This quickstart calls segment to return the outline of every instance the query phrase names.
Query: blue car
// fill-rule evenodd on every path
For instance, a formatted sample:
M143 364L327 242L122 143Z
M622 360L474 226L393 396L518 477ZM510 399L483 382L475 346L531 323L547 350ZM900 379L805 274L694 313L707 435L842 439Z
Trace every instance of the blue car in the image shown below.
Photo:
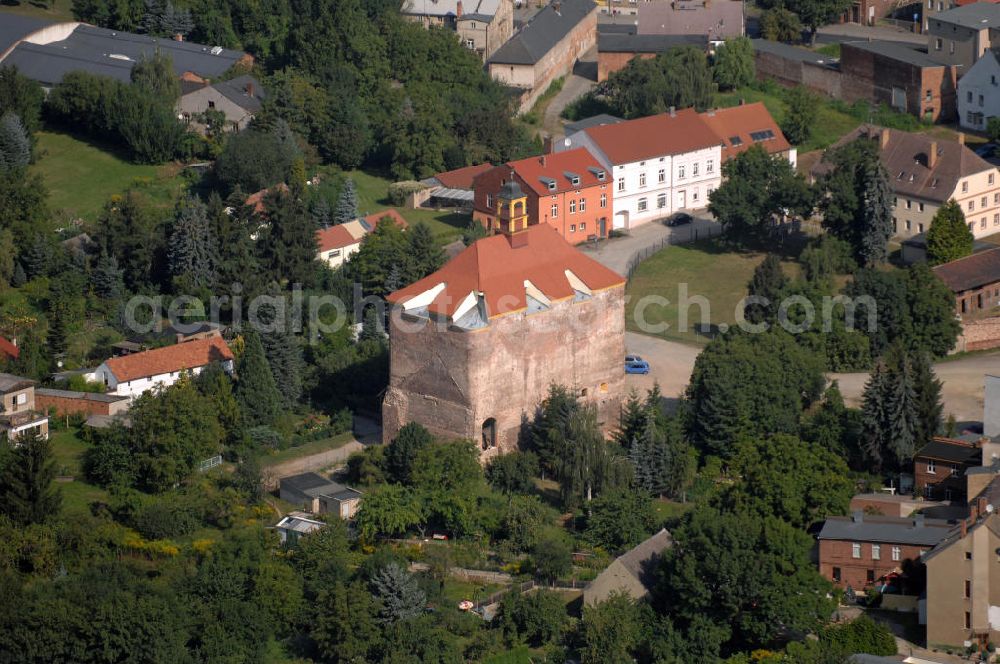
M625 359L625 372L628 374L648 374L650 369L649 364L639 356L635 355L627 355Z

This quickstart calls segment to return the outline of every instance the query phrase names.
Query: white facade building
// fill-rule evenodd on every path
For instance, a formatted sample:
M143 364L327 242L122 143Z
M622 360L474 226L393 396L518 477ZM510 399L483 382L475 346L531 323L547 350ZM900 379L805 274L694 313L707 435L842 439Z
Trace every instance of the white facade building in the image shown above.
M109 359L100 365L88 379L99 382L106 386L108 394L128 397L133 399L148 391L173 385L185 374L196 375L213 362L220 362L226 373L233 373L234 357L222 337L211 337Z
M982 132L986 130L989 118L1000 115L1000 61L994 51L987 49L982 56L958 81L958 109L961 128Z

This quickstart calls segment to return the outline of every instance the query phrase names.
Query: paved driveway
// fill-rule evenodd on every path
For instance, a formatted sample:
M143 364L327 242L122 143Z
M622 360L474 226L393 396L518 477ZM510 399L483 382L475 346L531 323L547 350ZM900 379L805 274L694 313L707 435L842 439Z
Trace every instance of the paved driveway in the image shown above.
M592 244L580 245L580 249L606 266L624 275L632 257L642 250L654 246L669 238L669 244L682 244L711 233L716 236L719 232L719 225L704 211L697 216L692 224L676 227L667 227L661 222L650 222L629 231L629 236L611 239L597 243L596 247Z

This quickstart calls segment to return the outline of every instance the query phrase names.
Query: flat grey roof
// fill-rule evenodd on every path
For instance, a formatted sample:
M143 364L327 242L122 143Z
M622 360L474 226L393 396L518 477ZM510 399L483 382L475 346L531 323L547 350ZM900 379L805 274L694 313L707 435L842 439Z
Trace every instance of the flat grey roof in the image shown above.
M220 49L213 53L216 47L103 29L81 24L66 39L42 45L21 42L2 63L13 64L26 76L49 86L56 84L70 71L82 70L93 74L108 76L123 81L129 81L132 67L144 57L152 57L157 51L171 58L177 76L189 71L206 78L217 78L244 57L244 53L228 49Z
M566 135L568 135L593 127L611 124L618 124L625 120L609 114L600 114L566 124L565 129Z
M53 23L52 21L8 13L2 13L0 23L0 56L22 39L42 28Z
M841 43L841 48L847 47L866 51L919 67L944 67L945 65L930 58L926 51L921 50L918 46L900 42L886 41L851 41Z
M981 29L996 27L1000 26L1000 5L984 2L977 2L938 13L933 17L936 21L963 26L968 28Z
M708 39L706 35L666 35L644 34L598 33L598 52L651 53L657 53L664 52L672 48L683 46L694 46L700 48L707 48Z
M817 539L843 540L862 542L874 542L894 544L907 544L921 546L934 546L946 536L953 525L942 519L925 519L921 521L920 517L893 517L866 515L861 515L859 520L855 517L828 517Z
M796 60L820 66L825 66L832 67L838 62L837 58L823 55L806 49L793 46L778 42L761 39L753 39L752 43L755 51L766 53L770 53L786 59Z
M534 17L490 58L489 63L508 64L534 64L539 61L562 39L569 33L597 7L593 0L562 0L558 12L551 3L537 13Z
M114 403L122 401L127 401L129 397L125 396L101 393L85 392L44 388L36 388L35 391L36 396L44 396L77 399L102 403Z

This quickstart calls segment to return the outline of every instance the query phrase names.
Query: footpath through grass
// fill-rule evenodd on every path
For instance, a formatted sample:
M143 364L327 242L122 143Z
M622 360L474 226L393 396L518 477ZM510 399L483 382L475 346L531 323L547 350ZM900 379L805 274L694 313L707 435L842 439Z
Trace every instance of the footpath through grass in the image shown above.
M736 322L736 305L747 293L747 286L755 269L767 255L763 252L729 250L713 240L704 240L685 245L667 247L641 263L627 287L626 326L630 330L688 343L705 344L720 331L720 326L730 326ZM784 260L783 266L786 275L792 279L799 274L799 264ZM681 329L681 314L683 310L687 319L687 329ZM652 326L669 325L665 331L653 331ZM646 325L639 325L637 313L641 314ZM711 323L706 326L700 326L703 317Z
M132 164L99 144L77 138L65 133L45 130L37 133L37 160L30 170L42 176L49 195L49 206L59 217L67 219L79 217L89 221L95 220L111 196L135 188L146 194L153 203L169 207L182 191L184 180L179 176L180 168L176 163L157 166Z
M288 461L340 448L354 439L352 432L347 432L327 438L312 441L278 451L273 454L263 456L260 460L261 467L270 467Z

